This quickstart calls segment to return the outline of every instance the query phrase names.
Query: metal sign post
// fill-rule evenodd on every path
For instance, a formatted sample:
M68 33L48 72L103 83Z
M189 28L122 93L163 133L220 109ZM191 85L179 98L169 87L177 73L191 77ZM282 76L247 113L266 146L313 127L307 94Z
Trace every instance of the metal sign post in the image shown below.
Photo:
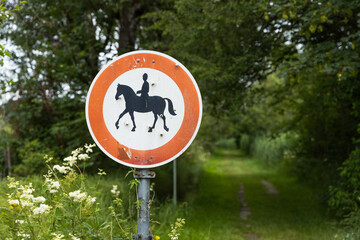
M173 204L176 208L177 204L177 162L176 158L173 162Z
M141 203L139 209L138 222L138 226L137 231L136 240L152 240L153 238L154 237L150 234L149 223L149 215L150 193L150 179L155 178L155 172L151 171L148 169L142 169L133 173L133 177L136 179L139 179L140 183L138 187L138 200Z

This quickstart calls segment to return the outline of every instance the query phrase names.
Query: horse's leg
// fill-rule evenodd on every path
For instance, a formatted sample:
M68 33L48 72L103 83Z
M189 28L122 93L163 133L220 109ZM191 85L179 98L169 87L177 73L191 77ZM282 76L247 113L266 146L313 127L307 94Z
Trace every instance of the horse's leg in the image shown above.
M133 125L133 127L131 131L135 131L136 127L134 117L134 112L133 111L129 111L129 115L130 114Z
M152 127L149 127L149 128L148 132L152 132L152 128L153 130L155 128L155 124L156 124L158 118L157 114L153 112L154 116L154 122Z
M166 118L164 114L160 114L160 116L163 120L164 124L164 129L167 131L169 131L169 129L166 125Z
M128 111L126 108L119 116L118 120L116 121L115 125L118 130L119 127L119 121Z

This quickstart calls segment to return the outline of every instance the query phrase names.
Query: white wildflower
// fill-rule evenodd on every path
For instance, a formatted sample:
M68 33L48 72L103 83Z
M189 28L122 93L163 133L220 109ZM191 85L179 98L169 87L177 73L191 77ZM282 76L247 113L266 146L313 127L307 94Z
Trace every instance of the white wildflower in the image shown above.
M118 186L117 185L113 185L111 192L114 196L114 197L118 197L120 193L119 189L118 191Z
M26 221L23 220L15 220L15 223L22 224Z
M73 158L74 157L75 157L81 153L83 149L81 146L80 148L78 148L72 151Z
M85 192L81 193L83 192L80 192L80 190L76 190L78 191L70 192L69 195L72 199L73 197L73 201L76 202L81 202L86 199L87 196Z
M71 168L74 164L76 164L77 161L77 157L75 156L69 156L65 158L64 161L66 161L69 166L70 164Z
M17 181L15 182L11 182L8 184L8 188L17 188L17 187L19 184L19 182Z
M15 199L9 199L8 201L10 205L19 205L19 203L20 205L19 200Z
M20 195L20 202L23 207L31 207L35 204L33 204L33 200L34 196L31 194L26 194L28 193Z
M59 234L53 233L51 234L55 237L51 240L59 240L64 239L64 235L63 234Z
M89 205L93 205L91 204L95 203L96 199L96 197L93 197L89 196L86 198L86 203Z
M33 203L27 200L21 200L21 206L24 207L32 207L35 205Z
M77 237L70 233L69 236L70 236L72 240L79 240L81 239Z
M50 180L53 174L54 173L50 170L47 171L49 172L45 175L42 175L45 177L45 181L49 180L49 178Z
M85 144L86 152L87 153L92 153L93 152L92 148L96 146L95 144Z
M19 184L19 182L14 180L16 179L8 176L7 178L9 182L8 184L8 188L17 188L17 187Z
M38 197L33 198L33 202L38 203L44 203L46 200L44 197L40 196Z
M21 196L20 194L20 199L29 200L31 200L35 197L31 194L22 194Z
M51 207L49 205L43 204L39 204L41 205L33 210L34 215L38 215L48 213Z
M87 155L89 154L79 154L78 157L79 160L85 160L91 158Z
M17 236L24 238L29 238L32 236L29 234L21 233L17 233Z
M23 186L21 185L19 188L19 190L22 190L23 194L30 194L36 190L32 187L32 183L29 183L29 185Z
M58 171L63 174L67 174L71 169L70 167L66 166L55 165L53 168L53 169Z
M45 179L45 183L47 186L50 192L50 193L54 193L58 192L58 190L60 187L60 183L57 181L55 181L51 179L46 178L48 179Z

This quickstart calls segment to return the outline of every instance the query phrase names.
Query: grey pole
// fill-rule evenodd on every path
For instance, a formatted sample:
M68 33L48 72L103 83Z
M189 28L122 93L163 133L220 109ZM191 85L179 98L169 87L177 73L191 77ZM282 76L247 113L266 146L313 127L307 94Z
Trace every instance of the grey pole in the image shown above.
M155 178L155 173L151 171L148 170L150 169L141 169L141 170L134 172L133 177L139 179L140 182L138 186L138 201L140 201L141 202L139 210L138 222L138 226L137 231L136 240L152 240L153 236L150 235L149 222L149 214L150 192L150 180L151 178Z
M176 206L177 206L177 162L176 158L173 162L173 205Z

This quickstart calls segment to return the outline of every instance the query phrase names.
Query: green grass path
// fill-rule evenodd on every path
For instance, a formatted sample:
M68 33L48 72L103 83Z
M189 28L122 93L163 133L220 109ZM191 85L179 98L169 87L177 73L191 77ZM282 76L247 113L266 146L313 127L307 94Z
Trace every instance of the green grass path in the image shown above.
M180 239L209 239L214 240L218 239L231 240L252 239L275 240L326 240L333 239L338 229L335 221L326 216L326 208L318 202L318 195L316 191L297 182L289 176L284 176L268 169L261 168L254 160L242 156L238 150L218 150L206 164L204 171L200 179L199 188L194 200L182 217L186 218L186 224ZM243 183L245 192L244 196L251 213L245 221L240 218L241 205L239 199L240 183ZM278 191L278 195L270 195L266 192L266 188L262 185L261 180L266 180L272 183Z

